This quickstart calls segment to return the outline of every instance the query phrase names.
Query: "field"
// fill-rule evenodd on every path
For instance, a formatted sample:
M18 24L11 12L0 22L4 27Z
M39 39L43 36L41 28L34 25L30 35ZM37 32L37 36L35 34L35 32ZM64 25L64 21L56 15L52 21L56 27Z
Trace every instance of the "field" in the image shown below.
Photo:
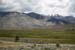
M17 37L15 36L19 36L21 38L20 41L26 40L28 40L26 41L24 42L28 42L27 41L30 42L41 43L64 43L75 44L75 32L73 31L55 31L48 29L31 29L29 30L0 30L0 37L5 37L12 38L10 39ZM23 39L22 40L22 38L23 38ZM25 39L24 40L24 38L25 38Z
M0 50L75 50L75 45L71 44L60 44L59 48L58 46L57 48L56 44L39 44L27 43L14 42L10 42L2 41L4 42L0 43Z

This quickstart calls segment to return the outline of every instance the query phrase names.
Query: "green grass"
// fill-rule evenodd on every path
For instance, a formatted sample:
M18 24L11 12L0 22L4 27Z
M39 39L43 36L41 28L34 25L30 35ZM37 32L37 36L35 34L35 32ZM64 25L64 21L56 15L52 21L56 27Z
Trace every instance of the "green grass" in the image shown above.
M58 41L56 42L60 41L62 43L75 43L75 39L74 41L75 37L75 32L71 31L55 31L48 29L34 29L30 30L0 30L0 37L15 37L16 36L28 38L38 38L49 39L55 39L51 41L54 42L55 42ZM50 42L47 40L43 40L41 39L41 41L45 41ZM58 39L60 40L57 40ZM40 41L40 40L39 39L39 41Z
M0 30L0 37L13 37L18 36L28 38L47 38L60 39L75 39L75 32L69 31L54 31L47 29L35 29L33 30Z

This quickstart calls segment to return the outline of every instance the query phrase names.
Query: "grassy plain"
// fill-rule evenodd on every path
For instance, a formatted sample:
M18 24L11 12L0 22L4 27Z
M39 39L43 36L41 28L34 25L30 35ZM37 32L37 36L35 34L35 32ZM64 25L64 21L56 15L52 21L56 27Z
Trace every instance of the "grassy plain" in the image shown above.
M75 32L73 31L55 31L48 29L32 29L28 30L0 30L0 37L12 37L10 38L17 36L18 36L22 38L37 38L35 39L40 38L39 40L33 40L37 42L39 41L46 42L50 43L48 42L58 43L56 42L64 43L68 43L75 44Z

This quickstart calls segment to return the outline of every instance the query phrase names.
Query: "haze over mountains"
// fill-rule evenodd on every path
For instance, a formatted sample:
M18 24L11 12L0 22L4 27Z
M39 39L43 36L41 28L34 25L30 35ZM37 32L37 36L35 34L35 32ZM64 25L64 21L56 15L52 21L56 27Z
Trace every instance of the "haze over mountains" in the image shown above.
M33 12L29 13L25 13L15 12L0 12L0 29L21 29L34 28L38 28L45 27L53 25L62 24L60 25L69 24L75 24L75 17L71 16L63 16L56 14L58 15L53 15L49 16L38 14Z

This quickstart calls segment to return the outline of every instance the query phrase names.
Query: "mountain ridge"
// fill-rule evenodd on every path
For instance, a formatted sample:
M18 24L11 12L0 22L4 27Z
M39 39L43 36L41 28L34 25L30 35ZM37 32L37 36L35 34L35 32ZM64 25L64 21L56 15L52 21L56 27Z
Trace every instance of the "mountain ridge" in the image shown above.
M62 24L60 25L65 24L75 24L75 17L71 16L67 16L63 17L63 16L57 14L57 15L46 16L44 15L38 14L33 12L29 13L25 13L15 12L0 12L0 29L23 29L30 28L28 29L33 28L37 28L46 27L51 25L55 25Z

